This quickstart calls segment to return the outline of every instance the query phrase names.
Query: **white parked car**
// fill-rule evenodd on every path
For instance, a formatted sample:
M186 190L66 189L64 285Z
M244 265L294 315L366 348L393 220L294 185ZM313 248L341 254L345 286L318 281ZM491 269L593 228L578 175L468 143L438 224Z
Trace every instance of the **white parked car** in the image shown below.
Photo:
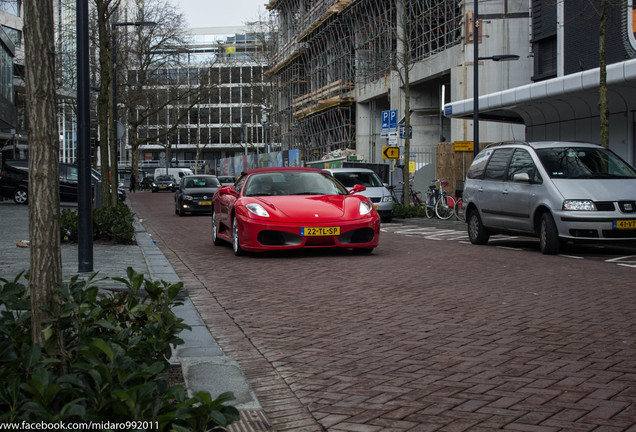
M371 200L380 216L382 222L390 222L393 217L393 199L391 194L387 187L373 170L364 168L324 168L323 170L329 172L349 190L350 190L357 184L365 186L366 190L359 193L365 196Z

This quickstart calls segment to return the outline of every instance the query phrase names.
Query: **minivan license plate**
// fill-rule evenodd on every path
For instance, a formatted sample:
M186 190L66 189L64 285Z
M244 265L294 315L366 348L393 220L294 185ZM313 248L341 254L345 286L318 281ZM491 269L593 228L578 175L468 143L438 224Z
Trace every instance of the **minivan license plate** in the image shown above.
M340 227L301 227L300 232L300 236L325 236L340 235Z
M636 220L615 220L613 226L614 229L636 229Z

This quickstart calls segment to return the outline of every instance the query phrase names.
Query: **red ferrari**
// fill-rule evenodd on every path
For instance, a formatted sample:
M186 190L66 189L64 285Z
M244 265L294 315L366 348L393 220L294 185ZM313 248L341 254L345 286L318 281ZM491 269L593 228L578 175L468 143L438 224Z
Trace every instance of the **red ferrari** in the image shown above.
M355 194L366 189L363 185L356 185L350 192L327 172L313 168L289 167L251 169L241 175L234 185L219 188L213 197L212 234L214 245L219 245L226 241L232 244L235 256L247 252L282 250L301 248L319 248L332 247L351 248L364 253L370 253L379 244L380 219L372 203L365 196Z

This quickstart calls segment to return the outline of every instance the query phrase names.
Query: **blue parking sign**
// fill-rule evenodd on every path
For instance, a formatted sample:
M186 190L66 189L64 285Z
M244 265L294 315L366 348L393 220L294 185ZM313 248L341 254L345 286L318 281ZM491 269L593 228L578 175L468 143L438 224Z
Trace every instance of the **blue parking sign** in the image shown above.
M382 132L397 132L397 110L383 110L381 118L381 126Z

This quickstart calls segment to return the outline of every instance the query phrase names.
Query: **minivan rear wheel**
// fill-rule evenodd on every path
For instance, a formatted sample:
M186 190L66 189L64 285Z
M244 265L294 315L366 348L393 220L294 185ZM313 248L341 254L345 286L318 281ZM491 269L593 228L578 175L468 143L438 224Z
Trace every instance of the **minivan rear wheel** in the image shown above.
M550 213L547 212L542 215L541 220L539 237L540 243L540 249L543 254L553 255L558 253L560 248L560 242L556 225L552 216Z
M490 234L483 225L480 217L478 211L475 209L470 212L467 220L468 222L468 232L469 238L472 244L483 245L487 244Z

